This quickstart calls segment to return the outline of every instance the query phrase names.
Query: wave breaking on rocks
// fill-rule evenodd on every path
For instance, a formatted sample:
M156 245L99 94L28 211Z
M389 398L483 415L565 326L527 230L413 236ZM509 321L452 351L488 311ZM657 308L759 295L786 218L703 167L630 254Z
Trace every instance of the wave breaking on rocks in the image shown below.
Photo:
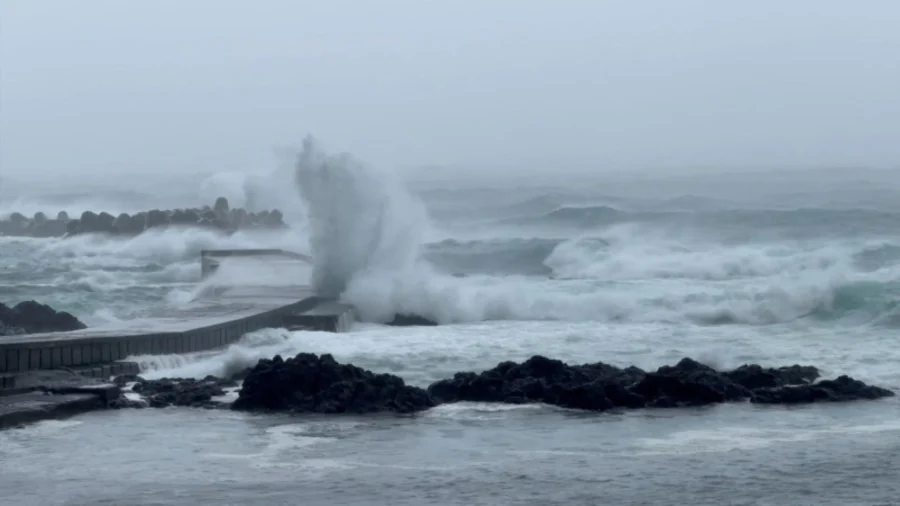
M244 380L230 409L249 412L319 413L324 414L415 413L443 404L461 402L552 405L564 408L598 412L620 409L695 407L732 402L749 402L761 404L798 404L871 400L895 396L893 391L844 376L831 380L820 380L820 371L815 367L798 365L770 368L750 363L729 371L720 371L689 358L648 372L636 367L621 368L600 362L580 365L572 365L538 355L520 363L508 361L484 372L461 372L423 388L406 384L402 378L389 374L378 374L350 364L341 364L328 354L301 353L285 360L281 356L261 360L253 367L232 378L224 379L209 377L202 380L137 380L135 391L147 396L147 404L158 408L171 405L213 408L229 407L227 403L211 400Z

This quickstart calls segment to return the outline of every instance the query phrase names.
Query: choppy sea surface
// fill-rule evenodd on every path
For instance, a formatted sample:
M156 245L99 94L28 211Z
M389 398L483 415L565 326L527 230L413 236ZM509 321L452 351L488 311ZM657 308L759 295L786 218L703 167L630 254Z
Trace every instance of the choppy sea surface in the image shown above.
M900 389L900 349L896 344L900 322L900 177L885 172L808 172L602 178L551 183L405 182L356 165L338 166L341 178L321 178L320 159L310 155L301 162L303 190L269 175L218 174L192 184L58 190L24 184L0 190L0 212L123 211L204 204L223 194L236 206L280 207L294 227L285 233L220 235L211 231L167 230L124 240L95 237L44 239L0 238L0 299L8 303L33 298L76 314L91 326L146 315L186 302L197 291L199 249L214 247L279 247L312 253L317 258L311 283L335 282L368 321L396 311L413 311L440 320L438 328L395 328L364 322L345 335L268 329L250 334L224 352L212 355L139 357L149 376L204 376L278 354L321 352L372 370L390 372L420 386L462 370L478 370L538 353L572 362L598 361L652 368L689 356L714 366L813 364L829 376L845 373L888 388ZM330 504L531 504L888 505L900 497L900 401L894 400L785 408L740 404L708 408L589 414L539 406L452 405L407 417L281 417L183 409L99 412L0 433L0 485L3 505L102 504Z

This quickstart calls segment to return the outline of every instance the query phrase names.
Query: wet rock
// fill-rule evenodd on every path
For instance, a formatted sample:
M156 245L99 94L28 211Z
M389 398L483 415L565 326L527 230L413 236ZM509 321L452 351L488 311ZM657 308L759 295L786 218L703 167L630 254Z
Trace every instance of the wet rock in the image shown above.
M12 307L0 303L0 324L7 329L20 329L17 333L61 332L84 329L86 325L68 312L56 311L49 306L33 301L23 301ZM14 334L17 332L9 332Z
M673 366L664 366L653 372L646 372L634 367L624 369L601 363L574 366L540 356L535 356L522 363L505 362L483 373L465 372L457 373L453 378L436 382L428 387L429 394L439 402L467 401L517 403L544 403L570 408L598 411L618 408L701 406L719 403L751 400L760 403L779 404L830 401L845 401L893 396L894 392L878 387L873 387L847 377L812 383L820 374L814 367L798 365L773 369L748 364L732 371L720 372L687 357Z
M225 389L238 386L234 380L225 380L208 375L204 380L177 378L154 380L148 380L138 377L134 378L137 382L132 386L132 391L138 393L142 396L149 407L159 408L172 406L187 407L216 408L228 407L212 398L225 395ZM121 382L125 385L127 378L122 378Z
M113 227L120 235L132 236L140 234L143 230L146 218L137 216L131 216L126 213L122 213L114 220Z
M411 413L433 407L436 403L423 389L406 385L401 378L388 374L376 374L350 364L340 364L331 356L302 353L284 361L280 355L270 360L262 360L249 372L232 409L246 411L280 411L298 413L365 413L384 412Z
M17 212L12 214L5 220L0 221L0 234L8 236L19 236L26 235L26 231L28 226L28 219L20 213Z
M164 226L169 224L169 218L167 214L161 210L155 209L147 212L145 220L145 224L144 228L147 229Z
M520 364L508 361L482 373L466 372L457 373L453 378L436 382L428 387L429 394L440 402L474 401L479 402L544 403L579 409L602 410L612 408L618 404L630 407L642 407L645 402L643 398L627 390L629 386L644 378L645 372L636 368L621 369L601 362L586 365L570 366L560 361L540 356L535 356Z
M99 227L98 218L97 214L91 211L84 211L81 215L78 221L79 225L76 233L83 234L92 233L98 231Z
M32 237L42 238L59 237L66 233L66 222L58 220L50 220L43 213L38 212L27 226L25 230L25 235Z
M786 367L774 368L764 368L755 364L749 365L745 364L734 370L722 373L730 380L752 390L760 388L773 388L788 385L796 385L809 383L819 378L820 374L816 367L795 365Z
M143 378L138 375L134 374L123 374L113 378L113 383L120 386L124 386L128 383L143 381Z
M84 211L80 217L74 230L74 233L81 234L93 234L97 233L112 234L116 232L114 226L115 218L108 213L104 212L97 214L91 211ZM70 227L74 220L67 223Z
M80 229L80 221L77 219L71 220L66 223L66 236L72 236L78 234Z
M396 314L391 321L390 321L385 324L392 326L438 326L437 322L421 316L405 314Z
M110 214L106 212L102 212L97 215L97 221L99 229L98 232L109 233L115 233L116 229L113 227L116 218Z
M833 380L825 380L810 384L806 384L776 388L762 388L753 391L751 402L763 404L798 404L827 401L832 402L839 402L866 399L872 400L896 395L892 391L879 387L866 384L858 380L843 375Z

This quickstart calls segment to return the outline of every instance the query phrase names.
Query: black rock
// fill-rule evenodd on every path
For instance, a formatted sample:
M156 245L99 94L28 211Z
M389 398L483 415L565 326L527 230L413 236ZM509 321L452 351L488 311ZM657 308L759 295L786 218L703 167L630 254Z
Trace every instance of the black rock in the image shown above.
M17 332L9 332L10 334L21 333L63 332L83 329L87 326L69 312L56 311L50 307L32 300L21 302L12 308L0 303L0 325L6 328L21 329Z
M130 374L123 374L113 378L113 383L120 386L123 386L130 382L146 381L138 375Z
M720 403L751 400L760 403L778 404L875 399L895 395L889 390L864 384L845 376L836 379L810 383L820 376L816 367L796 365L777 369L746 365L732 371L720 372L687 357L673 366L664 366L653 372L646 372L634 367L624 369L601 363L574 366L540 356L535 356L522 363L504 362L483 373L459 372L453 378L435 382L428 387L428 392L437 402L454 402L461 401L519 403L543 403L570 408L598 411L617 408L700 406Z
M172 406L187 407L218 408L228 407L227 405L213 400L213 397L225 395L225 388L236 387L237 383L231 380L225 380L211 376L201 379L168 378L157 380L148 380L138 377L133 379L137 382L132 386L132 391L141 394L149 407L159 408ZM126 384L130 378L116 378L117 383Z
M637 368L621 369L601 362L576 366L570 366L560 361L540 356L534 356L521 364L507 361L479 374L471 372L457 373L453 378L436 382L428 387L429 394L440 402L472 401L481 402L532 403L543 403L578 409L599 410L609 409L618 405L630 407L644 407L644 398L629 391L628 387L646 376L645 372Z
M749 365L745 364L734 370L722 373L729 379L749 389L772 388L788 385L796 385L809 383L819 378L820 374L816 367L795 365L786 367L774 368L764 368L755 364Z
M751 402L765 404L796 404L826 401L836 402L867 399L875 399L894 396L894 392L880 387L868 385L845 375L843 375L834 380L824 380L816 383L778 388L765 388L754 390Z
M438 326L437 322L421 316L405 314L396 314L391 321L387 322L387 325L394 326Z
M406 385L401 378L388 374L376 374L349 364L340 364L331 355L325 354L320 357L314 354L302 353L285 361L279 355L270 360L261 360L246 377L237 399L231 407L236 410L251 411L280 411L298 413L363 413L384 412L411 413L433 407L436 403L423 389Z

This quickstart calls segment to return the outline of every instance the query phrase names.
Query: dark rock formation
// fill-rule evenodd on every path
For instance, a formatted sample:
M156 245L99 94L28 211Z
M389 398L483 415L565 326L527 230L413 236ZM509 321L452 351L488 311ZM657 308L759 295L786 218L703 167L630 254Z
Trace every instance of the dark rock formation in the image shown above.
M719 403L749 400L753 402L776 404L871 399L893 396L893 392L842 376L836 380L810 383L819 377L818 370L810 366L795 366L776 368L763 368L757 365L746 365L732 371L720 372L687 357L674 366L664 366L652 373L633 367L623 369L602 363L571 366L557 360L536 356L522 363L504 362L496 367L478 374L471 372L457 373L453 378L436 382L428 387L428 393L438 402L472 401L514 403L544 403L569 408L599 411L621 408L697 406Z
M275 229L288 227L283 220L283 215L279 209L257 213L250 213L243 209L231 209L225 197L219 197L215 202L214 207L204 206L200 208L167 210L156 209L131 215L123 213L115 217L105 212L84 211L78 219L73 219L64 211L60 211L55 219L48 219L44 213L37 213L31 220L20 213L13 213L6 219L0 219L0 236L43 237L68 237L80 234L98 234L119 235L128 237L137 235L149 229L171 226L212 228L227 233L233 233L238 230Z
M136 381L131 390L141 395L149 407L159 408L172 406L187 407L198 407L210 409L228 407L227 405L212 399L226 394L225 389L238 386L236 381L208 376L202 380L177 378L169 378L157 380L147 380L140 377L119 377L115 379L116 383L122 385L131 381ZM118 407L144 407L144 403L128 400L123 397L119 401Z
M381 412L414 413L445 403L465 401L521 404L542 403L580 410L603 411L613 409L666 408L746 401L763 404L795 404L828 401L835 402L892 397L894 392L843 376L833 380L816 381L820 373L815 367L797 365L775 368L747 365L723 373L686 357L673 366L664 366L650 373L635 367L621 368L602 363L571 365L541 356L535 356L521 363L506 361L483 373L463 372L430 385L427 390L407 385L397 376L370 372L350 364L340 364L332 356L302 353L286 360L279 357L259 361L257 365L225 380L209 376L201 380L185 379L146 380L136 376L116 378L115 383L121 387L135 381L132 390L146 399L140 402L121 397L112 407L164 407L171 406L221 408L227 405L213 400L242 379L244 383L231 409L243 411L340 414L361 414Z
M238 398L232 406L234 410L255 411L282 411L298 413L363 413L384 412L411 413L432 407L436 404L423 389L406 385L401 378L388 374L376 374L349 364L340 364L329 354L318 356L306 352L284 361L279 355L270 360L261 360L246 376Z
M86 326L74 316L68 312L56 311L50 307L34 301L23 301L11 308L0 302L0 335L11 335L31 333L54 332L60 332L84 329Z
M386 323L387 325L394 326L437 326L438 323L422 316L405 314L396 314L392 320Z

